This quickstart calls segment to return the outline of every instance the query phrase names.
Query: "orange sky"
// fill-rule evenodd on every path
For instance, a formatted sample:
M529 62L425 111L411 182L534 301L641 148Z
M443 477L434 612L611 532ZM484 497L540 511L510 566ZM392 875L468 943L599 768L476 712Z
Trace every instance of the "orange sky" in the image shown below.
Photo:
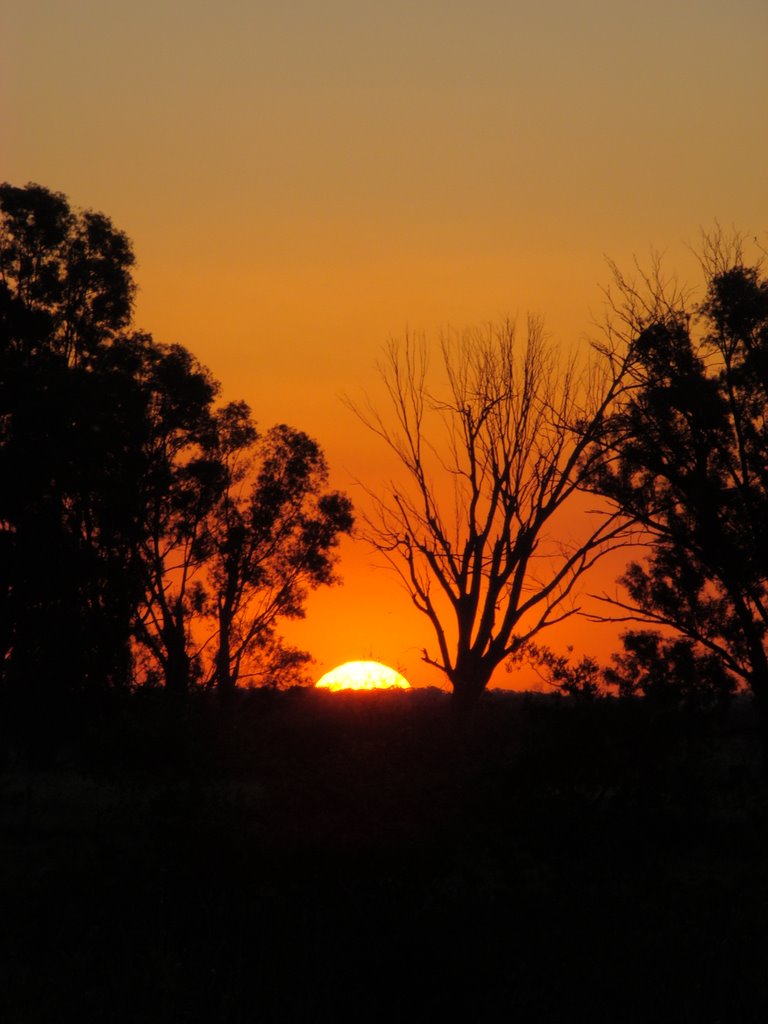
M551 336L567 346L583 341L600 312L606 253L622 264L656 246L685 276L695 266L686 246L715 220L765 239L768 223L766 116L768 7L763 0L648 0L644 3L486 0L391 0L387 5L338 0L255 3L251 0L136 0L107 4L93 0L29 0L0 11L0 178L21 185L30 179L66 193L74 203L102 210L133 238L138 260L137 322L163 341L179 341L191 348L223 382L225 398L246 398L262 426L285 421L315 435L326 450L336 483L360 500L354 478L376 485L382 464L372 439L364 436L337 396L376 388L375 365L382 343L408 328L432 333L533 310L544 315ZM346 543L341 568L346 584L311 599L307 621L287 632L318 657L317 674L344 660L373 657L402 669L414 683L438 681L418 665L418 650L432 638L397 586L360 545ZM552 638L582 651L610 649L613 634L580 624ZM615 565L594 585L611 582Z

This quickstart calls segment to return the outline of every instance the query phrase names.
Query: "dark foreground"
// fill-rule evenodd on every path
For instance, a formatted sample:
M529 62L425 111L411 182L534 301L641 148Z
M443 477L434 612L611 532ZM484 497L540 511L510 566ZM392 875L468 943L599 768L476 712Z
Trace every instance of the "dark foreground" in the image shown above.
M2 744L0 1017L8 1024L71 1020L100 1022L405 1021L468 1020L746 1022L764 1020L768 981L768 813L759 777L752 710L739 703L724 717L698 718L612 702L583 707L556 700L490 697L466 742L455 739L441 694L331 695L296 692L282 695L248 694L227 713L202 700L174 710L152 693L106 705L52 710L23 730L6 715Z

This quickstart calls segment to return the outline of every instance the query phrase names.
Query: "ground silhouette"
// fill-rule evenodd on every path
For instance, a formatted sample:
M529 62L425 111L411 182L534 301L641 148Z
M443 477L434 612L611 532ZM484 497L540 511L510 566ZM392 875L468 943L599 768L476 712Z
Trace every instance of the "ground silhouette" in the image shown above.
M0 985L5 1020L27 1024L68 1016L105 1021L307 1021L335 1019L423 1019L460 1014L473 1020L586 1018L599 1021L758 1021L765 991L766 812L754 713L747 700L736 700L727 711L681 712L636 699L591 701L491 693L481 702L472 737L457 752L445 695L438 692L335 694L254 691L237 695L236 712L203 695L173 713L161 694L145 692L75 709L32 730L14 728L9 707L4 708L2 799L4 944Z

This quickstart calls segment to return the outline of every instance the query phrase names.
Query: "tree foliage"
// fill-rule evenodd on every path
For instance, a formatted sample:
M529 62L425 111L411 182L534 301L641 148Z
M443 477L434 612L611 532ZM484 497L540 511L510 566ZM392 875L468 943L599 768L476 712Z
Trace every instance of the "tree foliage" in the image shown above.
M604 693L603 684L603 670L594 658L584 655L574 661L572 657L573 647L568 647L566 654L558 654L545 645L529 642L511 657L507 665L508 671L514 671L523 663L530 665L545 684L563 695L581 700L591 701Z
M228 431L224 454L229 457L227 482L211 520L211 554L208 578L208 614L215 624L216 651L211 675L221 690L230 690L253 662L254 653L268 654L276 671L301 664L295 653L276 643L274 630L277 619L302 617L308 590L334 582L334 553L340 535L352 529L351 502L340 492L327 490L328 469L323 453L315 441L302 432L281 424L256 437L241 463L231 457L240 454ZM235 435L248 436L242 425L236 424Z
M141 527L141 504L133 483L147 466L136 432L144 404L133 377L133 346L119 334L129 318L133 286L129 272L134 260L129 241L101 215L72 211L64 197L35 185L21 190L4 184L0 188L0 480L0 543L2 547L2 653L6 676L33 686L56 674L60 684L93 686L100 681L125 682L129 676L131 617L141 587L133 554Z
M130 240L101 213L73 210L65 196L34 184L21 188L5 183L0 186L1 225L0 230L0 314L6 345L24 355L59 355L68 365L85 364L97 357L102 346L130 323L135 286L131 275L135 260Z
M630 630L622 634L623 652L612 654L612 665L603 671L605 682L611 687L615 687L620 697L641 696L659 704L699 708L721 703L731 695L736 687L734 677L726 670L720 657L684 637L664 637L656 630Z
M706 240L702 258L707 288L702 302L692 305L684 293L665 284L658 268L636 285L617 273L619 300L614 303L616 329L631 355L632 387L601 441L604 446L603 470L593 480L597 490L643 527L652 552L646 562L632 561L622 579L629 599L616 601L629 616L673 627L700 650L717 656L727 671L750 687L763 706L768 698L768 654L765 647L768 624L768 284L760 267L746 264L739 241L727 244L719 236Z
M327 489L327 468L320 447L302 432L280 425L260 437L245 402L218 405L219 384L183 345L164 346L131 328L134 258L129 240L101 214L73 209L64 196L33 184L21 189L3 184L0 188L0 520L0 652L4 678L19 685L75 688L128 685L138 676L159 678L169 690L183 694L196 679L229 688L259 658L274 669L293 670L305 656L282 644L275 628L279 618L301 615L309 588L332 582L338 535L351 530L351 506L345 495Z

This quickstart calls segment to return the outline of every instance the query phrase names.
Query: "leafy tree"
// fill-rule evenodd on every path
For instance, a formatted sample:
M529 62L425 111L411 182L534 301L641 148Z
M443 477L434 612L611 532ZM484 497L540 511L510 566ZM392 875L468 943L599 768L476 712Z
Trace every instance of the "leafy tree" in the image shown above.
M145 527L138 546L143 585L143 598L135 618L136 638L149 652L168 692L182 696L202 673L192 622L202 613L204 601L203 576L211 548L209 520L226 486L226 468L216 454L217 422L213 404L219 389L209 372L182 346L163 348L145 339L140 374L141 387L148 399L147 474L141 485Z
M577 582L602 554L623 542L623 522L620 512L592 517L584 513L577 526L563 519L596 465L591 448L622 385L622 368L617 363L604 378L578 375L574 364L561 368L538 323L530 321L527 341L520 347L513 324L444 341L441 351L442 382L431 370L426 349L408 341L390 346L383 375L391 402L391 419L370 408L355 411L395 454L402 474L383 497L372 494L373 510L368 519L369 539L402 579L414 603L432 624L438 652L423 651L424 661L441 669L449 678L459 711L473 707L497 667L543 630L578 611L573 595Z
M603 679L604 671L593 657L584 655L575 662L571 660L572 647L569 647L566 654L557 654L547 646L529 642L511 657L507 665L508 670L516 670L523 661L529 664L546 684L564 695L587 701L593 700L603 693Z
M130 323L135 286L131 275L135 260L129 239L101 213L73 210L65 196L34 184L21 188L0 183L0 315L3 326L4 346L29 358L43 352L60 356L69 365L88 364L105 344Z
M275 628L278 618L302 615L307 589L333 581L334 550L340 534L351 529L351 505L339 492L326 491L327 467L319 445L300 432L281 425L259 438L245 403L217 407L219 384L183 346L164 346L130 328L134 261L129 240L101 214L73 209L64 196L34 184L22 189L0 185L0 515L0 656L4 678L22 685L73 688L130 684L137 657L144 678L159 677L170 692L182 694L198 679L230 689L259 652L263 669L295 671L306 656L281 643ZM215 608L216 630L207 629Z
M130 271L134 260L128 240L102 215L73 211L64 197L36 185L21 189L0 185L0 480L0 543L3 552L0 580L3 607L2 650L5 678L41 687L54 678L66 685L94 685L98 681L127 682L130 664L130 621L139 585L132 556L140 523L140 507L132 482L143 469L140 440L135 435L143 404L133 379L130 355L119 336L129 317L133 288Z
M138 620L138 637L160 669L165 686L173 693L185 693L194 681L217 687L226 697L242 678L264 678L280 672L293 676L308 656L283 644L275 629L280 619L302 616L308 590L334 581L335 550L341 534L352 529L351 502L338 492L324 490L329 472L319 445L302 432L281 424L259 436L247 405L239 401L213 411L214 386L199 367L196 371L187 353L174 353L176 359L185 358L176 386L167 390L173 401L155 420L156 465L171 469L162 486L151 482L149 525L143 548L147 593Z
M613 665L604 670L605 681L610 686L615 687L621 697L642 696L657 703L680 705L688 707L705 707L722 702L733 693L736 684L733 676L725 669L721 658L713 653L701 650L699 645L684 637L665 638L656 630L631 630L622 634L623 653L612 654Z
M275 624L279 618L302 617L307 590L333 582L334 556L340 535L352 529L351 502L338 491L325 491L329 472L319 445L304 433L280 424L258 439L249 430L241 407L220 418L220 450L229 458L227 487L211 518L211 555L208 582L210 592L209 613L216 623L216 649L212 677L223 694L231 691L254 655L267 655L274 668L296 664L296 654L276 643ZM247 455L240 463L232 455Z
M753 690L768 730L768 653L766 646L768 615L768 285L759 266L746 265L739 241L728 246L719 237L707 240L702 259L707 291L701 304L690 306L684 294L666 287L657 269L637 285L617 273L620 299L614 303L617 328L632 358L632 387L602 438L605 458L601 473L591 479L596 489L643 527L652 554L644 563L632 561L622 579L629 600L612 599L631 618L672 627L694 645L696 651L716 655L726 670ZM632 634L635 660L644 656L642 647L654 634ZM663 648L665 658L677 657L673 648Z

